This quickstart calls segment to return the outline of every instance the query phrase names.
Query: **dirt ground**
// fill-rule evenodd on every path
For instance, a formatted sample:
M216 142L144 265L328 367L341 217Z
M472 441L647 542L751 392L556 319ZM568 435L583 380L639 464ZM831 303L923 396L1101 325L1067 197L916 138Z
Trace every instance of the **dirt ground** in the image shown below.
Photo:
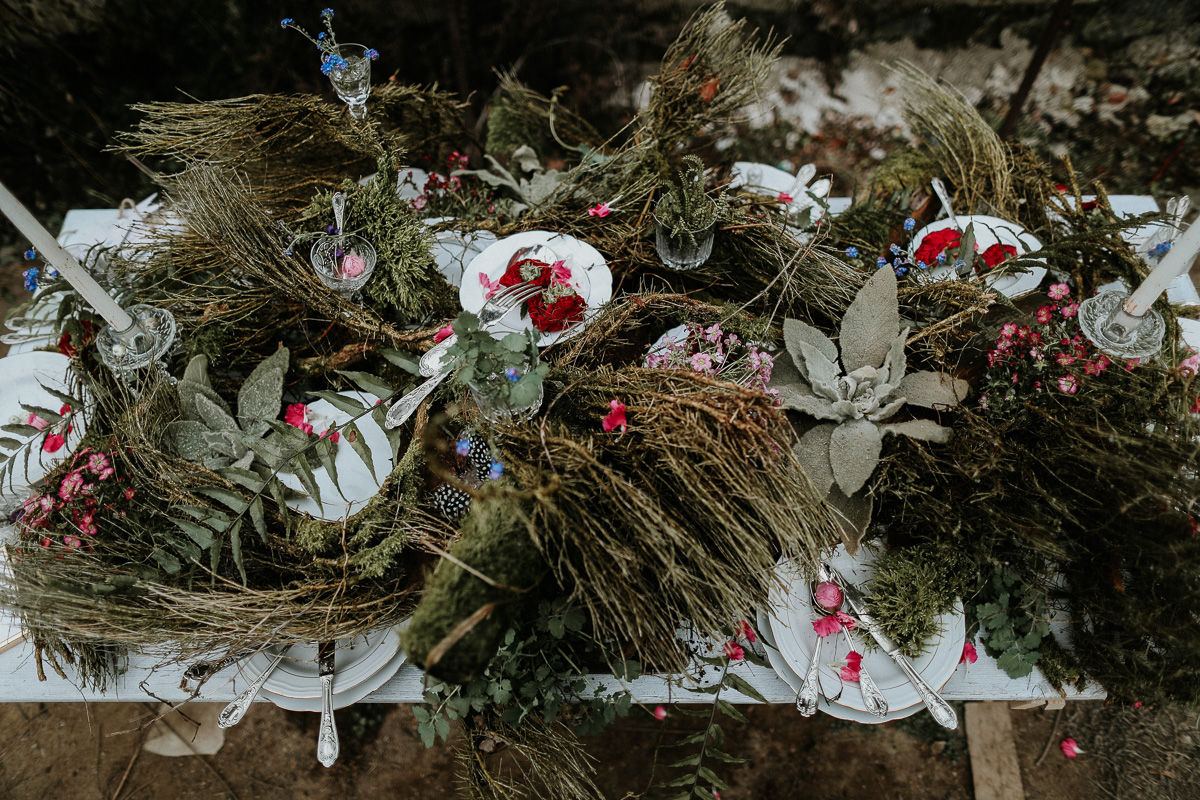
M454 749L459 737L428 751L420 742L410 706L364 706L337 713L343 746L342 759L329 771L314 758L318 717L258 703L238 726L228 731L224 747L216 755L171 758L140 751L147 732L136 729L153 715L153 706L136 703L0 705L0 799L55 798L114 800L169 798L175 800L421 797L456 798ZM750 761L718 770L731 787L722 800L776 800L803 797L841 798L884 797L892 800L972 800L970 761L961 734L932 741L933 725L892 723L875 727L841 723L823 715L807 720L788 707L748 708L749 724L729 724L727 750ZM1085 800L1103 794L1093 782L1096 770L1087 753L1072 761L1062 755L1057 742L1071 731L1060 728L1053 736L1047 756L1036 765L1053 727L1054 711L1012 711L1025 795L1030 800ZM621 722L587 744L602 765L597 780L608 798L641 797L651 780L656 743L669 743L700 721L672 713L661 723L644 714ZM678 756L664 749L661 760Z

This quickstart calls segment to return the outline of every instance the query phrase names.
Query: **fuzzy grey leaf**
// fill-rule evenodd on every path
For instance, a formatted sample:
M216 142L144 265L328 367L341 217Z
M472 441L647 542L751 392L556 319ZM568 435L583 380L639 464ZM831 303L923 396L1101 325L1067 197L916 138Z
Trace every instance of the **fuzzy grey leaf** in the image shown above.
M884 361L899 330L899 316L896 275L889 269L880 269L868 280L846 312L841 324L841 337L839 342L843 368L848 372L867 366L879 367Z
M238 424L226 410L202 394L195 397L196 409L203 423L212 431L239 430Z
M837 420L841 417L836 413L833 406L828 400L809 394L808 395L797 392L785 395L781 389L780 397L782 398L784 408L795 410L809 415L818 419L831 420Z
M835 402L839 400L840 396L836 388L836 382L812 381L810 385L813 394L826 399L831 402Z
M841 492L838 487L834 486L826 500L836 513L836 517L848 554L854 555L869 527L873 514L873 497L865 493L860 493L848 496Z
M252 435L261 436L266 433L269 428L265 421L277 417L281 405L284 380L288 367L290 354L286 347L282 347L258 365L243 383L238 395L238 419L243 430Z
M899 385L905 374L906 370L905 344L910 328L906 326L892 342L884 364L884 368L879 381L888 383L894 386Z
M243 457L246 452L245 446L235 440L231 432L223 431L205 431L202 436L210 455L214 454L226 458L235 460Z
M180 380L177 385L181 406L183 419L198 422L205 422L197 408L197 398L203 397L223 410L228 416L232 417L232 413L228 404L212 388L205 384L184 380Z
M830 385L835 384L840 371L837 366L835 360L831 360L817 347L800 338L793 342L799 357L793 356L796 364L801 373L814 386L819 383Z
M207 356L203 355L197 355L191 359L181 380L200 384L211 388L211 384L207 374L208 362Z
M851 401L840 399L832 404L832 409L838 419L853 419L857 413L854 405Z
M166 428L165 433L166 440L180 457L193 462L199 463L205 456L209 455L209 447L203 438L208 429L202 423L188 420L171 422Z
M872 422L878 422L891 418L906 402L906 398L900 397L888 403L873 413L868 415L867 419Z
M774 354L771 380L768 384L770 388L781 388L785 385L792 385L797 384L806 379L796 365L794 359L788 351L784 351Z
M939 373L928 371L922 371L905 375L899 388L899 393L907 398L908 404L931 408L936 406L949 408L955 406L968 395L969 384L946 373Z
M931 420L911 420L909 421L882 426L883 434L904 435L914 439L939 443L945 443L950 440L952 433L950 429L939 425Z
M819 494L824 495L828 493L835 480L830 461L830 445L831 435L837 426L823 422L805 433L794 448L793 453L806 474L817 490Z
M859 491L870 477L878 464L882 445L882 436L874 423L861 419L847 422L839 426L833 431L830 441L830 462L837 485L848 497Z
M533 172L540 171L542 167L540 160L535 151L528 144L523 144L513 151L510 161L518 167L522 172Z
M808 375L804 368L804 357L799 347L799 342L803 341L814 347L820 352L832 363L836 363L838 358L838 351L836 345L821 331L801 321L792 319L785 319L783 326L783 333L785 346L806 379Z

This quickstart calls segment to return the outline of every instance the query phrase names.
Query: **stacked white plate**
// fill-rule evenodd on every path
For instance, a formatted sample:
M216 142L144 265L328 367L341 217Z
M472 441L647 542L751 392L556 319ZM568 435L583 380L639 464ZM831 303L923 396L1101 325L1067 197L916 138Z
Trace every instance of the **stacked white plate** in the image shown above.
M406 656L400 645L401 627L379 629L351 640L338 641L335 656L335 673L333 681L333 708L342 708L358 702L390 680L404 663ZM267 648L252 656L241 666L241 673L248 683L253 682L284 648L287 655L266 681L261 692L270 701L287 710L321 712L321 685L317 664L318 649L316 643L309 645L280 646Z
M823 641L818 675L820 684L818 709L834 717L872 724L904 718L924 709L918 693L892 659L877 648L868 652L866 645L872 638L864 631L852 631L853 649L863 655L861 666L870 674L888 702L889 713L881 719L867 712L857 682L842 682L838 670L829 664L845 659L849 648L842 633L833 634ZM784 560L776 568L780 583L771 593L772 613L759 612L758 619L769 661L777 673L793 689L799 693L817 638L812 622L820 616L812 609L808 583L793 563ZM959 665L965 640L965 618L961 604L938 619L939 634L927 643L923 654L912 661L914 667L932 688L940 691ZM874 552L862 547L855 557L849 557L840 545L828 561L846 580L862 589L873 573Z

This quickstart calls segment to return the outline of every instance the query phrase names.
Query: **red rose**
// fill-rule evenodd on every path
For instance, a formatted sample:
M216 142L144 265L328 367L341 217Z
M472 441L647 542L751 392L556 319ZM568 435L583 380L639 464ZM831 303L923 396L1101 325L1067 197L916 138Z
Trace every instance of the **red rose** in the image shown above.
M542 261L531 259L523 259L510 264L498 283L502 286L513 286L525 282L525 278L522 275L522 268L529 263L541 267L539 274L531 283L546 289L550 284L550 265Z
M937 263L937 256L947 249L958 247L961 243L961 233L953 228L946 228L928 233L922 240L914 255L914 260L927 266L931 266Z
M71 336L69 332L64 331L58 341L57 345L60 353L73 359L77 354L77 348L72 345L71 340Z
M540 331L548 333L558 332L582 320L584 311L587 307L586 301L576 293L558 299L548 306L541 294L528 301L527 308L531 322Z
M1016 257L1017 253L1014 246L1005 244L993 244L982 253L981 257L985 264L985 269L991 270L1008 259Z

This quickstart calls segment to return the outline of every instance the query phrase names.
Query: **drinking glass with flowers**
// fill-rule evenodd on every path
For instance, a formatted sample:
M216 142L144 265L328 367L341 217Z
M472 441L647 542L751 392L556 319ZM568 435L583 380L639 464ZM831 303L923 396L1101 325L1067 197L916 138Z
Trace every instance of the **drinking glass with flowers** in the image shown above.
M488 331L480 328L477 315L462 311L453 323L453 330L458 339L446 354L454 362L454 378L470 391L482 415L490 421L499 424L515 423L531 418L540 407L543 396L543 381L549 370L549 365L540 362L536 333L532 331L514 332L497 339Z

